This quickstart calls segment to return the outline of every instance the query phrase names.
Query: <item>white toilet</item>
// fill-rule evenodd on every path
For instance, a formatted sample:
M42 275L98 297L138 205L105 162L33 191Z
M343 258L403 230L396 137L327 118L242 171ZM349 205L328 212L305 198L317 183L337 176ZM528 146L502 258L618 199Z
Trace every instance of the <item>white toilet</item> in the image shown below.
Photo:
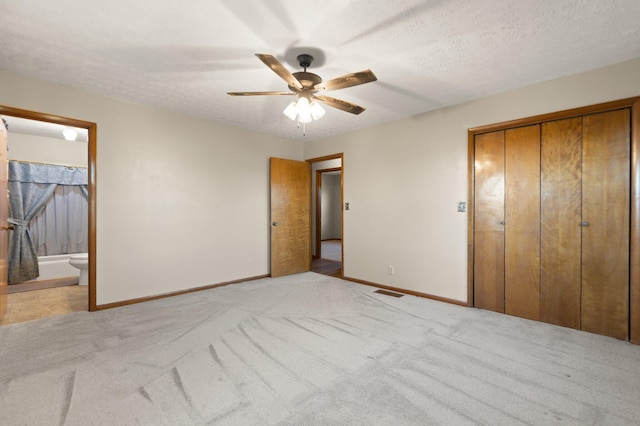
M88 256L87 252L82 254L77 254L71 255L69 260L69 264L79 269L80 269L79 285L88 285Z

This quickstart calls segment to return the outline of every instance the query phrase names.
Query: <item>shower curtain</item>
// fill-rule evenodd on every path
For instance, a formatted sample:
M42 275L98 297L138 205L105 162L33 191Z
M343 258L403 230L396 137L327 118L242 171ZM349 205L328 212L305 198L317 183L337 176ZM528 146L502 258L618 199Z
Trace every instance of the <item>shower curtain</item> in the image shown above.
M10 234L8 267L9 271L9 284L14 284L32 279L39 276L37 255L28 226L30 221L40 213L58 185L80 185L86 188L87 182L87 170L82 168L60 166L56 165L28 163L15 161L9 161L9 198L10 214L9 223L15 225L15 230Z
M29 231L38 257L64 254L83 253L88 253L88 200L82 186L66 185L59 184L39 214L29 222Z

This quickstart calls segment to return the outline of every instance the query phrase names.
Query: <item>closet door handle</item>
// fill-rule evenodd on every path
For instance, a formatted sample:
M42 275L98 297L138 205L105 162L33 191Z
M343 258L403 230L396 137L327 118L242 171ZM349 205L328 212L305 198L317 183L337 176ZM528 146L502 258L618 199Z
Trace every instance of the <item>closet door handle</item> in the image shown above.
M584 221L580 223L580 226L584 227L588 227L589 226L589 222L588 221Z

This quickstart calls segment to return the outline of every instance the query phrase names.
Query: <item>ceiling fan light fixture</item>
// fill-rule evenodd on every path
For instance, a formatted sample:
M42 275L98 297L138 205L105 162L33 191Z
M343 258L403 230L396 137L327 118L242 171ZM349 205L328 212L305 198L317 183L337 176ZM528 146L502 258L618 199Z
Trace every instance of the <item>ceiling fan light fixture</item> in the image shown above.
M324 116L325 115L325 111L320 104L315 101L312 101L309 106L311 114L314 120L318 120Z
M311 122L311 121L320 119L325 113L324 109L315 101L309 102L308 97L300 96L297 101L291 102L282 113L288 118L295 121L297 119L298 122L306 124Z
M302 96L301 95L298 99L297 104L297 109L299 113L305 113L309 111L309 101L306 97Z
M312 122L313 120L311 113L308 111L301 111L303 112L299 112L298 119L299 122L305 124Z
M298 113L296 106L296 101L292 101L285 109L283 112L284 115L291 120L295 120Z

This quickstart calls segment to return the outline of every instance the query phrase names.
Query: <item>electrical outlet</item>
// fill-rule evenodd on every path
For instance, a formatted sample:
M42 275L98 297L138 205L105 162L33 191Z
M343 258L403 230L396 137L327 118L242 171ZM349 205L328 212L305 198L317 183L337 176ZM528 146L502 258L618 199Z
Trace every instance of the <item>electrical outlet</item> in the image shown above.
M249 265L252 265L253 261L253 259L249 258L247 261L248 266Z
M466 202L458 202L457 205L457 211L460 212L466 212Z
M389 265L388 268L388 274L390 275L394 275L395 269L393 265Z

